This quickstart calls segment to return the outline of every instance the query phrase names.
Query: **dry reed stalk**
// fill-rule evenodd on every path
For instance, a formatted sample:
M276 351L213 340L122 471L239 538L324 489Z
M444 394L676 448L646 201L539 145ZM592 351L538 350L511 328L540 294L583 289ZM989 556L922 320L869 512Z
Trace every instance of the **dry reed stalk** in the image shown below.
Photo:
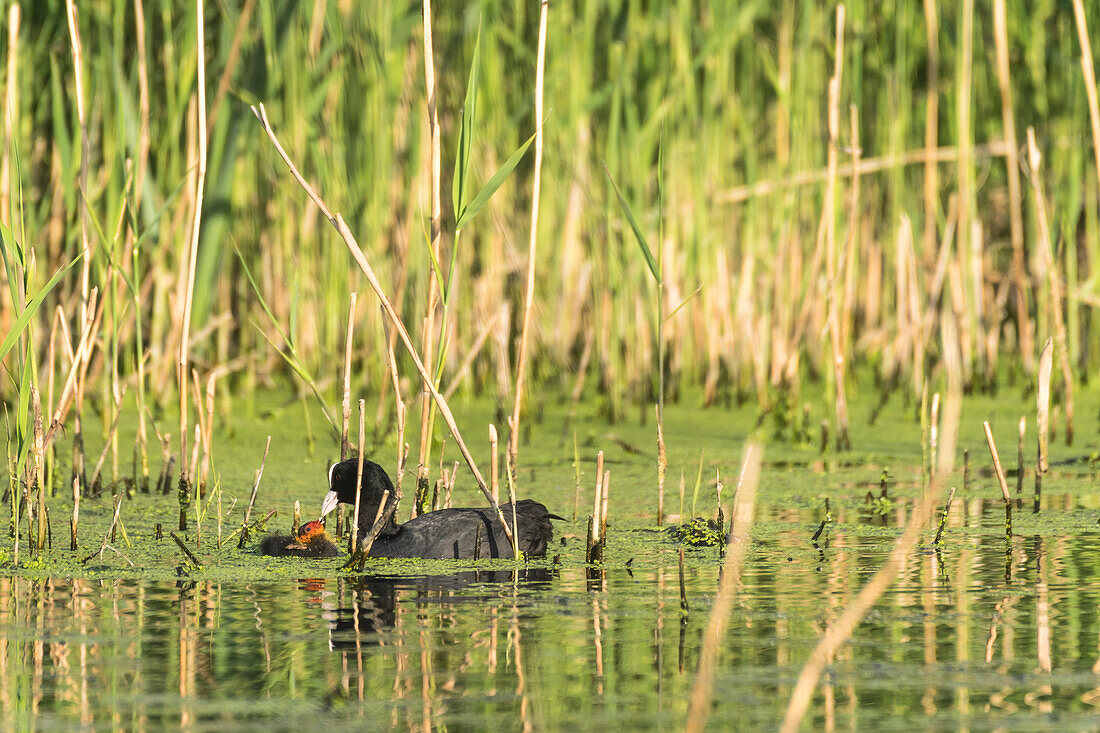
M74 69L74 82L78 123L80 130L80 160L78 176L78 185L81 192L80 201L80 236L82 257L81 292L81 319L85 319L89 307L90 285L91 247L89 240L89 219L87 195L88 189L88 171L90 152L90 145L85 114L84 77L82 43L79 28L77 11L72 0L66 0L66 7Z
M204 0L196 0L196 25L198 120L198 147L197 176L191 232L184 258L186 263L185 284L178 359L178 377L180 420L180 474L178 488L181 508L179 526L180 532L187 529L185 509L191 502L191 477L186 461L188 416L187 381L190 340L189 336L199 237L200 233L207 160L207 140L205 80L205 69Z
M387 488L383 493L371 530L364 539L361 554L364 558L368 556L373 544L383 525L382 520L384 513L386 512L388 500L390 494Z
M859 237L860 223L859 212L860 206L861 180L858 171L858 164L862 154L860 145L858 108L853 104L849 106L850 116L850 143L854 173L849 193L848 210L848 219L849 225L841 258L844 274L843 301L839 328L842 355L848 353L854 321L853 314L856 297L856 273L860 252L860 242Z
M860 622L894 580L902 565L917 543L921 529L928 520L939 500L940 489L935 483L912 513L903 533L895 543L885 564L860 591L856 598L847 606L839 618L828 627L803 668L791 697L780 731L784 733L794 733L798 728L810 704L814 689L827 663L850 637Z
M938 236L937 215L939 204L939 189L937 161L934 156L938 148L939 106L939 42L938 13L935 0L923 0L927 43L927 79L924 162L924 231L925 253L931 253L935 248Z
M516 469L512 462L510 453L506 451L505 455L506 475L508 479L509 503L511 508L512 528L518 528L517 520L516 507L517 499L515 489L515 475ZM517 561L521 558L518 546L518 532L513 532L511 537L509 538L513 549L513 556Z
M1097 178L1100 184L1100 106L1097 95L1095 74L1085 12L1082 0L1073 0L1073 6L1075 19L1081 51L1081 57L1080 61L1084 80L1089 113Z
M1074 432L1074 407L1073 376L1069 362L1065 321L1062 309L1061 277L1054 257L1046 209L1045 199L1042 189L1039 171L1042 157L1035 140L1034 128L1029 127L1027 131L1030 175L1036 208L1039 239L1039 248L1050 290L1050 309L1053 315L1054 329L1054 339L1058 354L1063 380L1065 417L1066 425L1066 445L1072 445Z
M305 180L285 152L270 126L263 104L252 108L272 142L295 178L330 222L335 227L370 284L407 349L422 380L427 386L442 416L455 440L481 491L492 507L503 527L507 538L511 541L511 528L507 525L496 501L492 499L485 481L461 435L456 422L445 398L439 393L414 346L408 333L383 289L367 259L341 215L332 215L327 207Z
M499 502L499 467L498 444L498 435L494 424L489 424L489 431L490 453L490 485L492 498Z
M259 487L271 442L271 436L267 436L264 453L259 467L256 471L250 499L246 509L241 529L241 537L238 543L238 550L243 548L248 539L248 525Z
M760 476L762 445L751 441L745 448L732 521L728 552L722 570L718 592L704 636L699 665L692 688L685 731L696 733L705 728L712 692L718 651L722 644L732 609L742 568L750 545L750 534L756 491ZM682 592L682 603L686 606L686 597Z
M993 0L993 14L996 61L995 65L1000 93L1002 112L1002 122L1006 147L1005 156L1010 212L1010 233L1013 252L1012 270L1014 285L1016 320L1018 331L1019 353L1022 357L1025 373L1031 374L1034 369L1032 322L1027 311L1027 295L1029 291L1025 267L1022 189L1020 181L1017 138L1011 89L1005 0Z
M94 287L89 294L89 307L84 316L80 339L58 401L53 413L44 441L47 447L51 444L55 436L62 428L70 407L74 400L78 385L81 381L81 372L85 369L94 345L103 310L102 302L97 305L98 290ZM77 474L74 468L74 475L78 475L83 482L83 473Z
M4 122L4 144L0 156L0 221L10 228L12 224L11 202L10 160L14 153L13 146L13 129L18 118L18 82L19 35L21 16L21 7L17 1L9 7L8 48L6 98Z
M357 549L358 541L357 537L359 526L359 512L361 500L362 481L364 458L365 428L365 400L361 399L358 401L359 413L358 438L358 446L356 476L356 488L352 519L351 536L349 542L349 553L354 554ZM378 509L381 511L382 505Z
M78 525L79 521L80 491L79 480L74 477L72 482L73 498L73 507L72 516L70 522L70 550L74 551L78 549Z
M47 370L47 395L46 404L48 413L52 415L54 402L55 383L60 358L57 354L57 342L60 334L64 354L68 357L71 366L74 356L70 335L64 310L60 304L55 309L51 324L46 356Z
M787 193L796 188L824 183L827 178L827 169L822 168L796 173L780 178L766 180L739 186L719 192L712 197L712 202L724 204L737 204L756 198L777 193ZM863 158L857 170L862 176L932 162L937 164L958 163L961 149L951 146L943 146L930 151L926 147L877 157ZM1007 146L1004 141L996 141L971 147L971 160L986 159L1006 156ZM850 177L856 172L851 163L838 164L837 173L838 179Z
M1026 417L1021 415L1018 428L1018 449L1017 482L1016 490L1017 498L1017 502L1021 502L1025 470L1024 463L1024 452L1026 425Z
M598 542L601 537L600 529L601 523L600 523L604 474L604 458L603 451L599 451L597 455L596 478L596 483L593 504L593 524L590 539L592 543Z
M350 425L351 402L350 391L352 342L353 338L354 315L357 293L352 291L350 298L345 344L343 393L342 408L342 426L340 460L345 460L349 449L348 436Z
M298 534L301 524L301 508L299 500L295 500L293 507L292 520L292 534L296 536Z
M519 434L522 402L527 363L528 344L530 337L530 314L533 307L541 177L541 168L543 152L543 96L545 57L549 0L541 0L538 45L536 61L535 98L535 118L537 126L535 133L531 212L526 290L517 363L513 413L511 417L508 451L511 456L511 462L514 467L518 457Z
M134 0L134 13L136 48L136 58L139 94L139 128L134 183L134 210L139 212L143 191L150 145L150 109L147 52L145 33L145 20L143 4L144 0Z
M996 476L1002 493L1003 501L1007 506L1010 502L1010 496L1005 476L991 431L989 421L983 421L983 426L988 446L994 465Z
M827 316L832 357L835 412L837 424L836 437L836 448L841 451L850 448L848 433L848 415L844 381L844 354L841 338L837 268L836 222L838 148L840 122L839 99L843 65L845 5L837 5L834 54L834 70L828 86L828 118L827 175L823 211L826 244ZM857 226L853 220L849 226Z
M442 218L441 179L441 144L435 75L430 0L423 0L423 30L425 89L430 140L431 200L430 248L437 262L440 261ZM421 376L424 381L421 397L421 423L418 466L418 492L421 484L427 481L430 446L430 432L434 378L425 371ZM433 268L428 269L428 293L422 338L422 352L425 365L433 363L434 318L439 285Z
M400 502L402 495L402 485L405 468L405 464L409 450L409 445L405 442L406 420L406 408L403 402L397 401L397 446L398 450L397 463L397 470L395 478L395 495L397 502Z
M667 467L667 458L663 434L663 429L660 409L658 405L655 409L656 413L657 435L657 507L656 522L657 526L662 526L664 518L664 486Z
M1038 461L1037 474L1043 474L1049 469L1048 446L1050 395L1050 387L1052 371L1053 340L1048 338L1041 353L1039 364L1037 394Z
M972 323L975 358L976 363L982 361L984 356L982 346L985 340L984 329L982 254L983 231L980 219L975 219L971 225L969 254L970 294L968 315Z
M962 0L960 27L960 42L958 74L958 84L956 100L956 120L958 125L959 155L957 169L957 187L960 205L959 227L960 239L970 231L970 224L975 215L972 152L973 142L971 117L972 113L971 94L972 90L973 38L974 0Z
M609 497L611 482L611 474L610 470L605 470L602 487L602 494L600 512L600 535L602 539L606 539L607 521L607 517L609 505Z

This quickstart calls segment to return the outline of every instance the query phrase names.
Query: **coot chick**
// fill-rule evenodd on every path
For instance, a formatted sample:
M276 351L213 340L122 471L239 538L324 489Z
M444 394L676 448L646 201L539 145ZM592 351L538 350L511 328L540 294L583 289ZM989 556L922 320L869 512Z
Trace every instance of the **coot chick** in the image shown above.
M261 544L261 553L265 555L310 558L325 558L338 556L339 552L338 548L325 532L324 524L319 521L312 521L304 524L300 527L297 536L292 535L274 534L266 536Z
M448 508L424 514L399 526L391 517L373 543L369 555L373 557L443 559L472 559L480 536L479 558L514 558L513 549L491 507L477 508ZM531 557L544 557L553 535L553 527L550 520L563 518L550 513L544 505L534 500L523 500L516 503L517 540L520 551ZM383 468L374 462L364 460L358 520L360 541L366 537L375 519L384 491L390 491L387 507L395 502L393 484ZM321 507L322 519L341 503L355 505L357 460L351 459L333 465L329 473L330 490ZM500 508L508 524L512 526L512 504L502 504Z

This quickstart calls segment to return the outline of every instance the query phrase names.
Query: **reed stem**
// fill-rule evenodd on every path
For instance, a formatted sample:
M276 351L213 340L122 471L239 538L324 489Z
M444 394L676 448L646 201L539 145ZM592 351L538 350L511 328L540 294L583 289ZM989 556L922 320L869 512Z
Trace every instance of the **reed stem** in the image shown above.
M547 27L549 0L541 0L538 45L536 61L535 100L535 116L536 122L534 163L532 188L531 216L525 297L518 356L517 361L513 411L510 422L509 445L510 462L515 467L518 456L520 422L527 366L530 319L534 297L542 158L543 154L543 92Z
M270 446L271 436L267 436L264 453L259 467L256 471L250 499L246 509L241 528L241 537L238 543L238 549L242 549L248 540L248 526L253 507L257 496L259 484L262 477L266 460Z

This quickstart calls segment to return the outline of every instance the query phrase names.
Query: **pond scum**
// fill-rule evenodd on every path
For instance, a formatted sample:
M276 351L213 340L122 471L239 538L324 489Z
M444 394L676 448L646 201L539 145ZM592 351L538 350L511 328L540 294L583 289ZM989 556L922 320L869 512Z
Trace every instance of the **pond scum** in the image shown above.
M7 432L9 568L49 557L69 518L69 548L87 559L122 556L129 499L136 493L176 494L179 510L156 520L193 571L202 532L242 544L271 515L254 511L263 463L248 498L224 496L214 459L221 431L263 386L293 385L314 442L310 411L319 408L341 456L396 454L398 497L406 459L416 469L408 503L414 513L448 505L460 463L443 467L441 443L453 445L497 517L501 461L508 496L523 496L524 436L550 394L597 402L606 421L655 414L654 516L665 519L665 402L700 396L705 407L755 402L760 432L796 444L819 432L823 452L851 451L848 398L871 375L879 404L900 400L922 423L925 492L885 565L823 637L792 697L785 728L797 727L823 666L894 577L903 556L927 529L955 463L963 396L1015 389L1037 396L1036 498L1047 466L1048 433L1076 439L1075 399L1100 359L1100 334L1091 327L1100 239L1100 122L1092 50L1100 17L1073 3L900 3L884 14L877 3L763 2L651 3L647 13L631 2L437 4L247 1L237 4L53 0L7 6L0 190L2 396ZM728 502L730 548L692 699L689 728L704 726L713 655L732 601L758 471L751 470ZM485 395L496 405L489 471L449 406L454 395ZM585 557L595 567L603 562L612 479L600 458ZM1013 503L988 425L986 429L1011 531ZM111 516L105 536L80 531L87 511ZM123 415L136 424L133 445L122 444L118 427ZM358 451L352 444L353 395L358 395ZM86 501L107 492L111 508Z

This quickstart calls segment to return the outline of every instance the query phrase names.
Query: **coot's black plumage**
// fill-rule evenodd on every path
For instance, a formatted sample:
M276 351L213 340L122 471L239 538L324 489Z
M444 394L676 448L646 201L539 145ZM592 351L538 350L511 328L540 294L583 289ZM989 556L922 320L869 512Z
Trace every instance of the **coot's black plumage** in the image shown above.
M442 559L473 559L480 527L480 557L509 558L514 556L513 549L491 507L479 508L450 508L427 513L400 525L391 518L374 542L369 555L373 557ZM563 518L549 512L543 504L533 500L523 500L516 503L517 538L519 549L529 557L544 557L553 535L553 527L550 520ZM374 462L364 460L359 514L359 539L365 538L374 522L384 491L390 491L387 506L395 501L393 484L383 468ZM357 460L351 459L333 465L329 474L330 490L323 503L321 513L323 518L340 503L355 505ZM508 525L512 527L512 505L506 504L500 506Z
M296 536L292 535L274 534L266 536L261 543L261 553L265 555L311 558L325 558L338 556L339 552L338 548L325 532L324 525L318 521L311 521L301 526Z

